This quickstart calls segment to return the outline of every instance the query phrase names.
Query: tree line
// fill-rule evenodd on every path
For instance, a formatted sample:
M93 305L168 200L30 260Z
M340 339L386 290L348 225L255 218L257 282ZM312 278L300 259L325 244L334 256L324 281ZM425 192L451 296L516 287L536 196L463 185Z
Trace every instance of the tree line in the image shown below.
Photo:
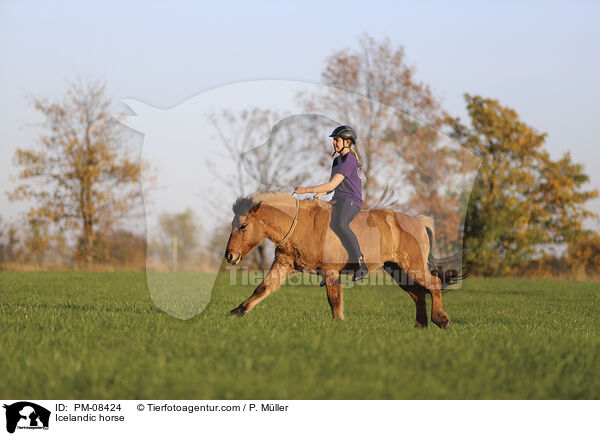
M323 94L298 96L307 111L326 105L337 118L353 125L359 133L358 153L363 164L365 208L386 205L405 212L431 215L436 221L440 251L450 253L464 246L466 259L478 275L490 275L572 273L593 276L600 274L600 235L583 227L586 219L599 218L585 207L588 201L598 196L598 190L585 189L589 179L582 164L573 162L569 153L553 160L545 146L547 135L522 121L516 111L492 98L464 94L468 118L465 122L447 113L426 84L417 81L415 69L406 62L403 47L364 35L356 48L337 51L327 58L321 79L327 90ZM34 145L16 151L14 157L19 183L9 196L12 201L30 200L33 205L19 225L0 221L0 264L7 265L17 262L50 266L54 263L82 266L105 264L145 266L146 244L152 244L156 263L177 263L211 268L218 267L229 230L228 224L203 238L203 228L191 210L161 215L162 240L150 241L122 225L124 218L140 208L139 167L124 139L118 121L108 113L109 102L102 83L81 81L73 83L62 101L29 98L36 110L43 114L42 135ZM254 188L276 189L278 178L287 177L287 182L301 184L308 174L305 168L292 169L278 148L267 145L261 151L244 157L247 137L267 132L282 114L258 109L236 113L215 114L212 120L228 155L235 163L237 185L226 182L232 178L215 170L215 180L223 179L222 187L242 196ZM331 161L320 138L305 130L305 136L298 138L310 154L320 153L318 161L326 170ZM262 245L248 261L265 268L268 255ZM478 170L472 186L458 183L461 175ZM402 186L403 196L390 194L390 186ZM467 154L476 157L480 167L474 167ZM456 148L443 139L450 139L462 147ZM198 239L205 241L198 251Z

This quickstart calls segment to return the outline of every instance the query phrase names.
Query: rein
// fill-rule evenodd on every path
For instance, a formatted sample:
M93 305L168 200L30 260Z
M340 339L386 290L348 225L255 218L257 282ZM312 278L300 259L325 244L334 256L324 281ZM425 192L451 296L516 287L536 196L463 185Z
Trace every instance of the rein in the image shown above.
M289 230L281 242L274 248L278 248L286 242L293 232L297 223L298 219L299 207L299 197L297 193L296 196L296 210L294 219L290 229Z

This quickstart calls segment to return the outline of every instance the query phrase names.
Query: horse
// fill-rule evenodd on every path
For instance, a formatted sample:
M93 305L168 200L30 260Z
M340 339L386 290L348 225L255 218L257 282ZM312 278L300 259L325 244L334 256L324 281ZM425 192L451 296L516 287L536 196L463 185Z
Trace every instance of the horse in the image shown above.
M266 238L276 244L275 257L269 271L250 297L230 312L230 316L243 316L266 297L277 290L288 275L294 272L307 272L320 275L326 287L333 320L344 320L343 289L339 279L341 274L352 270L355 266L348 263L348 255L341 242L329 226L332 206L330 202L319 200L300 200L284 192L266 192L238 198L232 208L234 215L231 232L225 252L225 259L232 265L238 264L243 257ZM447 328L451 322L442 305L442 290L449 284L465 278L454 272L447 278L444 273L452 258L438 259L431 255L434 239L434 223L432 218L424 216L413 217L403 213L387 209L360 210L349 225L358 237L368 271L382 267L402 289L412 297L416 306L416 327L426 327L428 323L426 308L426 293L432 296L431 321L441 328Z

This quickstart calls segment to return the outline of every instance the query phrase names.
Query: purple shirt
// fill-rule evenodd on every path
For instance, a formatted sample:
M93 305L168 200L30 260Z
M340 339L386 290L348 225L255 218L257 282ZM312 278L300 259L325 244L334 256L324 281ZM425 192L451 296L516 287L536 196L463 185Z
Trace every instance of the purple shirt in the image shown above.
M336 200L338 198L346 199L361 207L363 203L362 196L361 173L356 158L352 152L348 152L345 156L338 155L334 160L332 165L331 178L336 174L341 174L345 177L335 190L332 200Z

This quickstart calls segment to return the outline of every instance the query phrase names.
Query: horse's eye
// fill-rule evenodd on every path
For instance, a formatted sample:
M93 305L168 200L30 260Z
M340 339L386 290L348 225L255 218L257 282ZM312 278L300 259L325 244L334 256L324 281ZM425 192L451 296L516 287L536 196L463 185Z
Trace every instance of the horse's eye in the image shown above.
M241 230L244 230L246 227L246 225L242 225L238 228Z

